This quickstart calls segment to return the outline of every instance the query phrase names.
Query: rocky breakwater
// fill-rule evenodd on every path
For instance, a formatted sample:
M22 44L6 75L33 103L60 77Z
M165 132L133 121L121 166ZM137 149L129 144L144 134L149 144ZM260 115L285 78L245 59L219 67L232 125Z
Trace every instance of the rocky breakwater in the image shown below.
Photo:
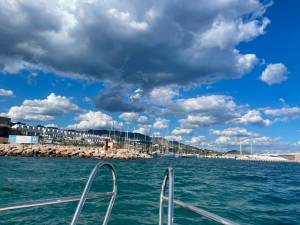
M133 150L121 149L105 151L98 147L74 146L52 145L42 145L38 144L34 145L18 144L0 144L0 156L12 156L35 157L81 157L88 158L95 157L103 159L127 159L125 160L134 159L148 159L152 157L145 153Z

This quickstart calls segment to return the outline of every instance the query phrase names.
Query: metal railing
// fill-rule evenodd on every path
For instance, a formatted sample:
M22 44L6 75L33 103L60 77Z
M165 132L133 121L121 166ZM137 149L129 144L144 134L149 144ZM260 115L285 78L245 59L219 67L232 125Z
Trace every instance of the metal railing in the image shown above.
M238 224L215 214L194 206L190 204L178 200L174 200L174 172L173 170L170 166L166 171L163 181L161 191L160 197L159 218L159 225L163 225L163 214L164 208L163 206L164 202L168 202L168 213L167 224L169 225L173 225L174 216L174 205L191 211L206 218L216 222L220 224L229 225L238 225ZM165 196L166 192L166 185L169 180L168 197Z
M103 220L103 225L107 225L116 196L117 192L117 182L116 173L114 167L109 163L103 162L99 162L94 168L90 174L82 195L71 196L69 197L56 198L40 200L30 201L22 203L17 203L2 205L0 207L0 212L3 211L20 209L34 207L49 205L60 204L77 201L79 201L75 212L72 219L71 225L76 225L83 207L87 199L93 199L110 197L111 198ZM95 178L98 171L104 166L109 168L112 173L112 177L113 187L111 192L101 193L95 193L89 194L90 188Z

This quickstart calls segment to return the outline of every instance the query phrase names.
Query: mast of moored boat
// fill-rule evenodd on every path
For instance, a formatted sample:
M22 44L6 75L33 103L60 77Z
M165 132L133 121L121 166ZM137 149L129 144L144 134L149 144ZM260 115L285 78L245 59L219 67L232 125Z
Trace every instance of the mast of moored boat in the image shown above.
M242 155L242 148L241 137L239 141L240 143L240 155Z

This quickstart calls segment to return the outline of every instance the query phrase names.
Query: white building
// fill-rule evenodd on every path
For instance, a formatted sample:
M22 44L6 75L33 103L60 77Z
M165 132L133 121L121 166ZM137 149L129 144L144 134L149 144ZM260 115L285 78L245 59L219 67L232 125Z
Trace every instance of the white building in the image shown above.
M42 141L45 142L52 142L73 141L77 141L81 142L85 144L94 144L102 142L109 139L107 136L103 136L87 133L89 132L81 131L70 130L60 129L55 127L33 126L32 126L19 123L14 125L13 124L12 128L17 134L24 135L33 136L37 136L41 137Z

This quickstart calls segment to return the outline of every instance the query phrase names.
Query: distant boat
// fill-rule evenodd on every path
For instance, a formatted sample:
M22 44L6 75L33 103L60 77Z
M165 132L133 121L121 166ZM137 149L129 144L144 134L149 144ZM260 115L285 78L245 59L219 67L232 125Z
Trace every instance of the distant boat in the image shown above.
M157 151L152 153L153 156L162 157L175 157L175 154L173 152L169 152L163 153Z
M175 157L178 158L198 158L198 155L196 154L176 154Z

